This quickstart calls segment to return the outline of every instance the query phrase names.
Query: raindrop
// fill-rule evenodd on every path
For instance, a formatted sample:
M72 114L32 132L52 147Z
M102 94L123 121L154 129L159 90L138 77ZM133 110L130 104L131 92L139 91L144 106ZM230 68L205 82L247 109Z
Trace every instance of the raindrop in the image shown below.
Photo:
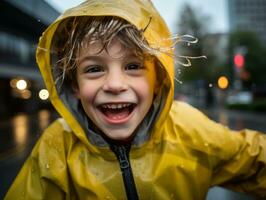
M46 169L49 169L50 167L50 165L48 163L45 165Z
M175 77L174 79L177 83L182 84L183 84L183 82Z
M85 157L85 153L86 152L82 151L79 156L79 159L84 160Z
M187 43L187 46L191 46L191 43Z
M174 199L174 195L173 192L170 196L171 199Z
M25 193L24 190L21 194L20 199L25 199Z
M36 21L41 22L41 20L39 19Z
M211 83L210 82L209 87L213 87L213 84Z
M98 177L100 176L100 173L99 172L95 172L95 176Z

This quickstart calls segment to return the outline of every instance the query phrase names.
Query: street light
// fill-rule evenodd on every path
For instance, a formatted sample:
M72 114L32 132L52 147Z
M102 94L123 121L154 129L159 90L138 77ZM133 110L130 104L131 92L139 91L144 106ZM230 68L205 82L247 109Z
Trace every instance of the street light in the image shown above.
M39 98L42 100L47 100L49 98L49 94L48 90L44 89L41 89L39 92Z
M225 89L228 88L229 82L227 78L228 77L222 76L220 76L218 80L218 84L217 82L219 88L221 89Z
M16 86L18 90L23 90L27 88L27 82L25 80L21 79L17 81Z

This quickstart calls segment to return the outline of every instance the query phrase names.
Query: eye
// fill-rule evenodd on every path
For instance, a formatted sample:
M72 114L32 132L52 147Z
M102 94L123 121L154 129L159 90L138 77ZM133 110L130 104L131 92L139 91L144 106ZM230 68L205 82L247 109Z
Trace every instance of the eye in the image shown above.
M142 63L139 63L135 62L137 63L130 63L126 65L125 70L140 70L144 69L144 67Z
M91 65L93 66L89 66L84 69L84 72L87 73L95 73L104 72L104 68L102 66L98 65Z

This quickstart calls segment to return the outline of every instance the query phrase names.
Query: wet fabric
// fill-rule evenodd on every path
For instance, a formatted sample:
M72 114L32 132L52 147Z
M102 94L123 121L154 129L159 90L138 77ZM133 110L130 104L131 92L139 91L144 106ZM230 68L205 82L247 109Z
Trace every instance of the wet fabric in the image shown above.
M185 103L173 101L174 81L174 62L171 56L161 53L156 56L166 73L161 88L162 99L160 103L159 115L149 131L149 137L142 138L131 147L130 154L130 161L138 193L140 199L164 200L169 199L204 200L209 187L216 185L220 185L231 188L237 191L247 192L261 196L266 196L266 135L251 130L233 131L209 119L196 109ZM150 45L157 45L162 48L171 46L170 35L165 23L159 15L149 0L104 0L92 0L83 2L80 6L67 11L52 24L48 28L43 34L40 40L36 56L39 67L50 95L51 102L62 117L50 125L44 132L20 172L6 196L5 200L23 199L125 199L126 195L123 186L123 182L120 169L115 155L106 145L91 141L88 137L86 130L86 119L81 119L83 115L76 114L78 105L75 99L67 89L59 90L55 83L52 64L51 48L53 39L59 25L63 21L76 16L115 16L123 18L136 26L140 30L145 28L149 24L144 33L145 37Z

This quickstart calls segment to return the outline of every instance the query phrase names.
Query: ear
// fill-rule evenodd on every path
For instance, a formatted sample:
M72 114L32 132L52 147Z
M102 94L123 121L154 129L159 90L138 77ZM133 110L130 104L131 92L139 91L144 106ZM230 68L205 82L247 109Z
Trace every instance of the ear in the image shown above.
M156 78L158 80L155 81L154 88L154 93L157 94L158 94L160 87L160 85L158 79Z
M158 94L158 93L160 89L161 86L162 88L162 81L163 83L162 78L164 73L162 69L161 69L159 64L157 64L159 63L155 61L154 64L155 62L155 73L156 77L155 78L154 89L154 93L157 94Z
M79 99L80 99L80 92L77 84L73 84L72 87L73 92L76 98Z

